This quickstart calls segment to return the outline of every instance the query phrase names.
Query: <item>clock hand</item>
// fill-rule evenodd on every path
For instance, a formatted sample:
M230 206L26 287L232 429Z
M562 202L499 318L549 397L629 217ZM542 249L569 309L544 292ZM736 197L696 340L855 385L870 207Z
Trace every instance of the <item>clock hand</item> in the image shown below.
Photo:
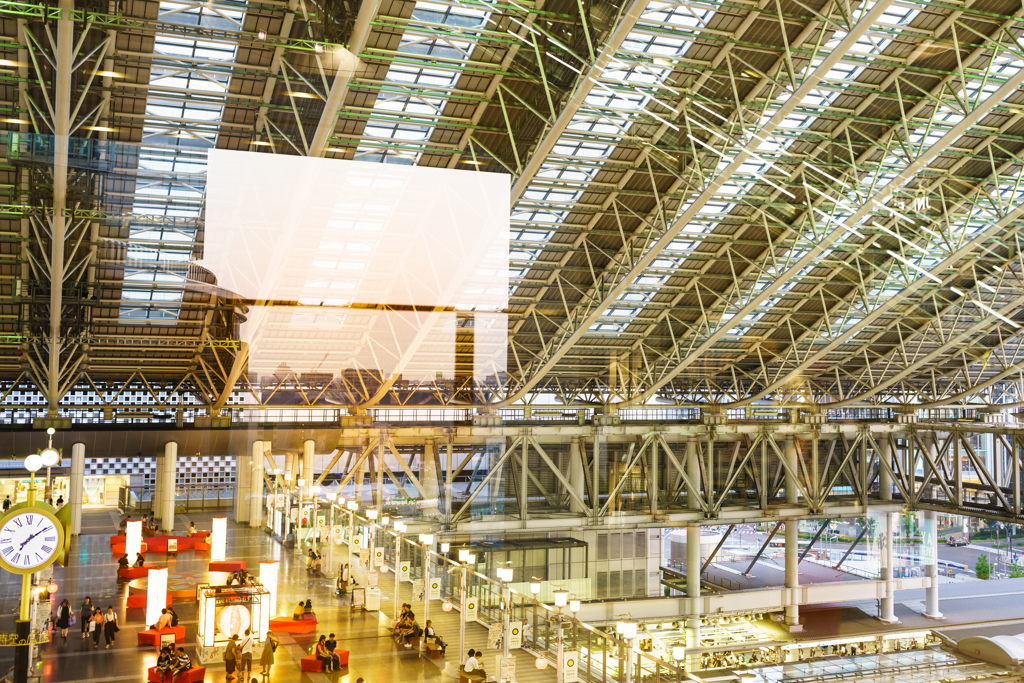
M42 533L42 530L31 535L22 542L20 547L19 550L23 550L26 544L41 533Z

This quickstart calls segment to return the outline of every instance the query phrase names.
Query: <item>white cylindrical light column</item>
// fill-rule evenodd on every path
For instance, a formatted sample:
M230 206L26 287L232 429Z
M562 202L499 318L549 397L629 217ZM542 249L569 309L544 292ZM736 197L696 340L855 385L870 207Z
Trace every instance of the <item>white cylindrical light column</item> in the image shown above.
M264 442L258 440L252 444L251 463L249 524L251 528L257 528L262 525L264 494Z
M72 506L71 511L70 534L75 535L81 535L82 506L84 491L84 464L85 446L81 443L75 443L72 447L72 454L69 501Z
M227 517L215 517L212 519L211 546L211 561L224 561L226 554L226 529Z
M173 533L174 524L176 489L176 472L177 442L171 441L165 444L163 476L164 480L161 491L161 507L162 511L160 529L167 533Z
M234 518L236 523L249 523L250 505L250 494L252 470L251 455L247 453L236 455L236 472L234 498Z
M279 571L279 561L261 561L259 568L259 582L270 595L269 603L269 607L261 613L261 619L264 623L260 627L264 635L269 628L269 620L276 613L277 601L277 590Z
M139 553L141 553L142 533L142 520L133 520L126 523L126 553L130 564L134 564Z
M157 569L150 569L148 573L147 592L146 624L152 625L157 623L161 615L162 610L166 607L168 569L165 567Z

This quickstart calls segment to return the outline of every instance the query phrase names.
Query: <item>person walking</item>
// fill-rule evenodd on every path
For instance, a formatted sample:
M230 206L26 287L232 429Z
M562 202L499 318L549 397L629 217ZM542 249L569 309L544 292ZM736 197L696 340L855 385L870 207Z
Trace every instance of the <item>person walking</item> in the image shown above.
M107 649L109 649L112 643L115 639L115 634L119 629L117 616L112 607L113 606L108 606L106 613L103 616L104 620L103 624L104 630L104 635Z
M3 510L5 513L10 509L11 505L11 502L10 497L8 494L3 502Z
M94 649L98 649L98 647L100 636L104 629L104 615L101 609L96 609L90 619L89 631L92 637L94 644Z
M230 681L234 679L234 674L237 662L238 654L236 642L238 638L237 634L233 634L230 638L225 649L224 657L226 672L226 681Z
M240 640L238 648L240 651L239 680L244 682L247 670L250 677L252 673L252 664L253 638L251 634L251 629L246 628L244 635Z
M263 651L260 662L262 670L261 674L268 677L275 662L275 653L277 648L281 642L272 633L268 632L265 641Z
M72 614L67 599L63 599L57 610L57 627L60 629L62 640L66 642L67 638L67 632L69 627Z
M88 624L94 610L94 607L91 601L91 598L87 596L82 604L80 612L79 619L81 625L82 639L86 638L89 628Z

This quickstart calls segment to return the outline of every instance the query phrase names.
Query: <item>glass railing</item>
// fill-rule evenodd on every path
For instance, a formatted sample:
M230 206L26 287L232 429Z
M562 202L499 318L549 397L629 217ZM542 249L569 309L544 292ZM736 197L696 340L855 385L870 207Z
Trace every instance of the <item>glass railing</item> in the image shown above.
M234 504L234 486L221 484L191 484L175 486L175 512L199 512L218 511L232 509ZM153 497L155 492L155 486L123 486L119 488L118 506L123 514L140 514L154 511Z

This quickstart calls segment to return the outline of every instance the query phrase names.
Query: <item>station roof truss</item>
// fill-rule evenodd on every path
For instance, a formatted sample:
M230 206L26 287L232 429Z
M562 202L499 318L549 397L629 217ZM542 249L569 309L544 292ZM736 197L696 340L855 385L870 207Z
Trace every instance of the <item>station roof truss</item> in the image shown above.
M1021 403L1024 399L1022 215L1024 191L1024 10L1012 0L692 0L159 0L10 1L0 11L0 141L3 149L0 212L0 406L40 409L208 406L388 407L541 404L696 407L715 411L767 403L821 409ZM246 307L213 294L214 276L193 265L202 254L207 151L214 148L471 170L508 175L511 186L508 364L497 386L474 386L471 374L426 383L394 382L370 368L338 375L251 377L237 332ZM359 57L359 69L345 69L339 47ZM471 343L469 328L458 331L457 345Z

